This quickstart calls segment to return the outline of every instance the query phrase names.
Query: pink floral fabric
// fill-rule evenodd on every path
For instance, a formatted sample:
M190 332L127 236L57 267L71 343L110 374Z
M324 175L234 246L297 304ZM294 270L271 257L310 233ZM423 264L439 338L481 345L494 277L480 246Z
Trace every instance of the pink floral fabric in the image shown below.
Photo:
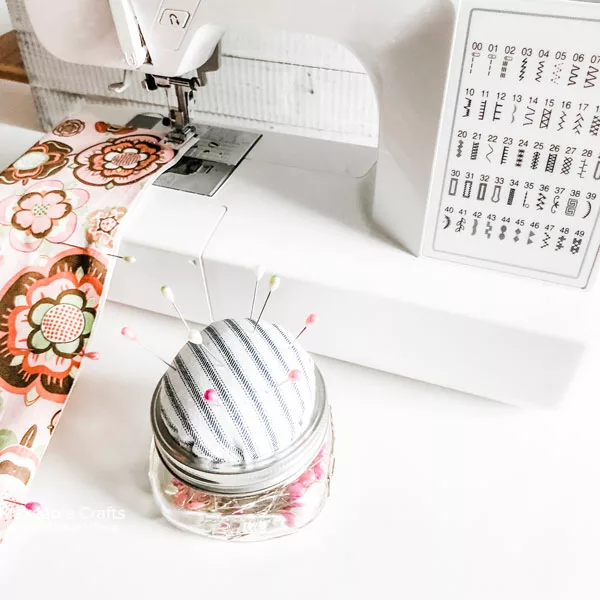
M84 117L65 120L0 174L0 539L20 507L4 500L22 501L56 425L79 370L104 298L105 286L115 259L106 253L117 246L122 232L122 223L145 184L174 162L177 151L152 132L108 124Z

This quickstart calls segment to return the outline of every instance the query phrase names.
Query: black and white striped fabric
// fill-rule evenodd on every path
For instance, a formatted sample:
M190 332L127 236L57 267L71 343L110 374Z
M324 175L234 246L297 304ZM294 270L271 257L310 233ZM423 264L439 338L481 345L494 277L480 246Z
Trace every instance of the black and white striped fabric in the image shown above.
M307 427L315 402L315 368L311 356L297 344L291 344L293 337L281 327L262 320L254 332L254 321L229 319L212 324L201 333L206 346L187 343L171 363L177 370L168 369L159 384L159 397L162 417L174 438L198 456L220 463L242 463L267 457L289 446ZM217 394L216 402L206 402L204 392L208 389L214 389ZM302 373L300 380L286 382L288 373L296 369Z

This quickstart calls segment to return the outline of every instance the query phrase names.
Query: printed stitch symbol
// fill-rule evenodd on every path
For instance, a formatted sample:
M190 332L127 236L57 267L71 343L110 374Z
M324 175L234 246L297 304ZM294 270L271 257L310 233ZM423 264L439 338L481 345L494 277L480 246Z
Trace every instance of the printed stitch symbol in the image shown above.
M506 237L507 226L503 225L502 225L500 229L499 239L503 241Z
M552 204L551 209L551 213L555 214L557 211L559 207L559 201L555 199Z
M480 183L477 196L477 200L483 201L485 198L486 193L487 189L487 184L485 183Z
M535 238L535 233L532 229L531 231L530 229L527 241L527 245L530 245L534 243L533 240L534 236Z
M542 79L545 62L546 61L540 60L542 61L539 61L536 74L535 79L536 82L541 83Z
M577 82L577 78L579 74L580 69L580 65L573 64L572 68L571 69L569 78L568 83L569 86L575 85Z
M473 142L470 158L472 159L470 160L476 160L478 155L480 144L479 142Z
M468 180L464 182L463 195L464 198L470 198L472 187L472 180Z
M595 115L592 120L592 122L590 128L589 133L594 136L598 136L598 134L600 130L600 117L599 115Z
M580 178L584 178L586 173L587 173L588 162L585 158L581 160L581 161L578 173Z
M492 69L493 65L493 61L495 57L496 56L490 55L488 55L489 61L487 76L489 77L491 74Z
M493 227L491 222L489 221L487 221L485 232L484 232L487 238L489 239L491 238L491 234Z
M449 195L453 196L456 195L458 180L457 178L451 178L450 182L449 191Z
M499 102L498 101L495 105L493 116L493 121L498 121L501 119L503 104Z
M561 63L556 63L554 68L553 73L551 80L552 84L559 84L559 82L562 71L564 64L563 62L559 62Z
M584 118L582 114L578 113L577 117L574 123L573 130L577 135L581 135L581 130L583 123Z
M511 124L515 122L517 109L517 104L514 104L513 109L511 120Z
M564 175L568 175L570 172L572 165L573 161L573 157L567 156L569 157L565 157L561 170L561 174Z
M594 173L593 178L596 180L600 180L600 160L598 160Z
M542 129L548 129L551 117L552 111L549 109L544 108L542 112L542 114L539 127Z
M525 154L525 150L523 149L519 149L518 151L517 158L515 164L516 167L522 167Z
M480 106L478 118L480 120L484 120L487 106L487 100L482 100L480 104Z
M486 160L490 163L492 162L490 158L494 151L494 149L492 145L488 143L489 151L486 155Z
M566 121L566 117L567 115L566 111L562 110L558 125L557 131L560 131L564 129L564 125Z
M591 214L592 210L592 205L590 201L588 200L586 200L587 205L587 209L585 214L582 217L582 219L586 219Z
M456 157L459 158L462 156L463 152L464 144L464 140L462 139L461 138L458 142Z
M541 212L544 208L546 199L546 195L540 192L538 195L538 198L536 204L536 209Z
M599 69L593 65L590 65L585 79L584 88L588 88L595 87L595 83L597 78L597 74Z
M546 231L544 234L544 238L543 238L541 247L542 249L548 247L549 245L549 241L551 238L551 237Z
M538 168L540 160L541 154L539 151L535 151L533 155L530 168L534 170Z
M522 206L525 208L529 208L529 203L528 205L527 200L529 192L530 191L526 191L524 196Z
M501 185L495 185L491 200L494 203L498 203L500 200Z
M472 74L473 72L474 64L476 55L477 56L479 56L479 53L475 53L475 51L472 55L471 60L469 72L469 74Z
M476 235L478 226L478 219L474 219L474 222L473 222L471 234L472 236Z
M550 153L548 157L545 168L545 171L550 173L554 172L555 167L557 159L557 154L555 153Z
M564 247L564 242L566 241L566 237L563 235L561 235L557 240L556 246L555 247L555 251L559 251L563 249Z
M460 219L459 220L455 229L455 232L458 233L462 232L465 228L466 219L464 217Z
M513 203L514 197L516 192L516 188L510 188L508 197L507 201L507 205L511 206Z
M442 227L444 230L449 228L448 227L451 225L451 220L449 216L448 215L444 215L444 220L443 227Z
M574 217L575 216L578 205L578 199L576 198L569 198L565 211L565 215L570 217Z
M525 115L523 125L525 126L532 125L533 123L533 117L535 114L535 108L529 105L527 107L527 111Z
M525 77L528 63L528 59L526 56L522 61L519 76L519 81L523 81Z
M572 243L570 250L571 254L575 255L576 254L580 252L581 248L582 240L583 242L582 238L574 237Z
M465 118L470 116L471 109L472 103L472 99L466 96L465 101L465 105L463 106L464 112L462 116Z
M519 228L518 227L515 231L515 236L513 239L513 240L517 244L520 239L520 235L522 232L523 231Z
M501 69L500 78L506 78L509 64L513 59L511 56L505 56L502 64Z
M509 147L508 146L504 146L502 154L500 163L501 165L506 163L507 161L509 151Z

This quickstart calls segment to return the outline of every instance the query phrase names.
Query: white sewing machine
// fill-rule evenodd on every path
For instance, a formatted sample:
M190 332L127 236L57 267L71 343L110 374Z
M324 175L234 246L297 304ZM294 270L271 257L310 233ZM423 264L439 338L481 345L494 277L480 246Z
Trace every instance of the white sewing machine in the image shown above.
M536 119L536 140L521 139L533 100L524 86L539 83L536 70L526 79L528 61L572 63L585 54L585 68L596 56L570 47L575 43L592 44L598 32L568 27L600 20L600 7L591 4L541 0L465 0L460 12L445 104L443 92L456 9L450 1L346 0L269 1L205 0L26 0L30 18L42 44L57 57L72 62L142 71L149 89L175 86L178 106L169 112L174 140L197 135L200 141L190 158L193 174L169 173L147 192L144 207L126 235L124 253L136 255L136 266L119 266L109 295L115 300L160 312L170 312L158 289L167 282L176 291L185 315L198 323L249 312L254 279L253 267L260 263L283 278L283 285L270 304L268 317L295 329L309 311L318 312L322 321L303 340L311 351L506 402L552 404L564 395L590 339L594 336L600 296L590 282L600 241L595 221L575 241L552 238L553 252L544 253L548 228L580 234L557 219L597 217L593 170L585 189L571 191L561 174L547 170L543 180L520 176L525 150L533 173L554 142ZM352 50L369 73L378 98L380 114L379 150L282 134L221 131L189 122L188 104L194 91L207 82L205 73L218 68L219 42L228 25L290 29L331 37ZM546 184L564 192L538 192L555 199L540 222L521 212L535 209L525 199ZM104 118L123 123L135 115L102 106ZM565 49L544 49L558 30ZM548 97L556 76L548 73L540 104ZM478 160L491 164L497 155L499 173L486 173ZM517 68L508 92L499 87L511 68ZM432 172L440 115L444 106L434 176ZM556 133L563 148L550 154L566 153L569 140ZM501 244L509 235L515 239L509 251ZM507 218L516 197L520 211ZM454 160L473 160L459 170ZM590 137L594 164L598 149ZM514 149L510 167L502 162ZM490 202L480 209L470 201ZM536 38L522 45L519 37ZM514 134L504 135L512 123Z

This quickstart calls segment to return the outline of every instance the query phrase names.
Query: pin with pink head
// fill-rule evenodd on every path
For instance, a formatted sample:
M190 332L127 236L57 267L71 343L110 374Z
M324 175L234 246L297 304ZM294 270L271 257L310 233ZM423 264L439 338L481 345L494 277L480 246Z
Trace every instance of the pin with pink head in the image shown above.
M305 332L308 328L318 323L319 318L316 313L311 313L306 317L303 329L300 332L294 339L290 345L290 346L294 344Z
M278 386L279 387L283 386L284 384L292 382L293 383L297 382L302 378L302 374L300 370L296 369L294 369L289 371L285 380L281 382Z
M155 352L139 340L135 331L130 328L126 326L121 329L121 335L127 339L136 342L147 351L155 357L162 362L168 367L176 371L175 367L161 357Z
M101 356L99 352L95 351L90 351L92 352L84 352L80 355L83 357L95 361L99 360Z
M203 396L205 401L209 403L215 403L217 400L217 393L214 389L210 388L204 392Z
M28 511L34 514L41 512L42 508L41 504L37 502L30 502L24 503L9 499L2 499L6 502L16 505L24 507Z

